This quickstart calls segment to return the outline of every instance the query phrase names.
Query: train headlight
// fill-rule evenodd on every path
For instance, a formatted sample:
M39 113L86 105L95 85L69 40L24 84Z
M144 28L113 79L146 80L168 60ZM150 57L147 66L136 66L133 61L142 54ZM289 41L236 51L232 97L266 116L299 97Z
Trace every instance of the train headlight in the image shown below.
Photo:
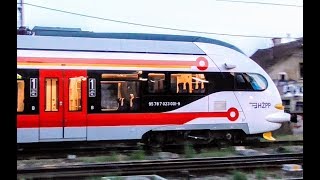
M275 108L280 110L284 110L284 105L283 107L282 103L279 103L275 105Z

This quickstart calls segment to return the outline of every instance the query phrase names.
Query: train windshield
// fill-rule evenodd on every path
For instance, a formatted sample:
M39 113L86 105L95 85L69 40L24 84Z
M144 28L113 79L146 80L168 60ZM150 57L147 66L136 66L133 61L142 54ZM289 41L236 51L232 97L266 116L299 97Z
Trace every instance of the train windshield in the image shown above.
M250 82L251 86L252 86L253 90L258 90L256 91L264 90L266 89L268 84L267 81L262 75L253 73L246 73L245 76L248 82Z

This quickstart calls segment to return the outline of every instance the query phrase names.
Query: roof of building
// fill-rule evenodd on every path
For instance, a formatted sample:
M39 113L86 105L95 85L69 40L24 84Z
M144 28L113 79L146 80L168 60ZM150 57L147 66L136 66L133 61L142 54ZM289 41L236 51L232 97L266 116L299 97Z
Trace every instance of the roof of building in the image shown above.
M254 60L257 63L263 68L266 70L276 64L280 60L285 57L288 57L296 53L295 50L303 48L303 38L300 38L295 41L293 41L286 43L279 44L270 48L264 49L260 49L255 52L250 58Z

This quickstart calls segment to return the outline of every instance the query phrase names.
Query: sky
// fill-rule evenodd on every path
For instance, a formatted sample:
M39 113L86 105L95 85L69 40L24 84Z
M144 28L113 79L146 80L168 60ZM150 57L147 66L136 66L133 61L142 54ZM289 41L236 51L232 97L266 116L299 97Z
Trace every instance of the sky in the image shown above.
M27 3L70 12L121 21L156 26L187 30L224 34L232 34L249 36L286 37L298 38L303 37L303 0L157 0L159 1L151 0L22 0ZM31 29L35 26L80 28L85 31L104 32L148 33L163 34L188 35L199 36L221 40L234 45L241 49L246 55L251 56L256 50L272 47L272 38L243 37L201 33L188 32L146 27L120 23L84 17L53 11L32 6L25 4L23 7L23 13L24 25ZM295 39L284 38L283 42L291 41ZM294 6L275 5L276 4L281 4L298 5ZM19 18L17 18L17 25L20 24ZM259 2L257 3L242 3L244 2ZM264 3L274 3L272 5Z

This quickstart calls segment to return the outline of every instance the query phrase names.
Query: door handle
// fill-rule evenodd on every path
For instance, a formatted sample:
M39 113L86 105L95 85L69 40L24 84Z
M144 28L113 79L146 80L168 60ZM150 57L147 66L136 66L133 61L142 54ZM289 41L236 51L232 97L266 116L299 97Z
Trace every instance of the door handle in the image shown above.
M62 106L63 104L62 100L61 102L60 100L59 105Z

